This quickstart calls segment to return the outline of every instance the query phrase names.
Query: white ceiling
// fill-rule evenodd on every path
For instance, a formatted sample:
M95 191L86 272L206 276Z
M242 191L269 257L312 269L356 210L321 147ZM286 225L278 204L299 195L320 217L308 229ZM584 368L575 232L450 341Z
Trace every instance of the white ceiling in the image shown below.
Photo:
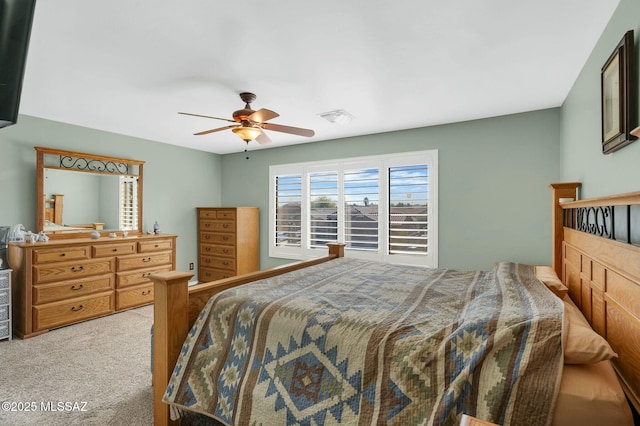
M245 106L237 94L246 90L258 95L252 109L268 108L281 114L272 123L315 129L316 136L308 138L267 131L274 143L262 146L251 141L250 150L455 122L560 106L620 0L436 0L304 1L126 0L39 0L36 8L20 110L21 114L222 154L243 151L246 144L229 130L202 136L193 133L230 124L223 121L178 115L178 110L230 119L232 112ZM344 108L357 118L349 125L330 124L317 114Z

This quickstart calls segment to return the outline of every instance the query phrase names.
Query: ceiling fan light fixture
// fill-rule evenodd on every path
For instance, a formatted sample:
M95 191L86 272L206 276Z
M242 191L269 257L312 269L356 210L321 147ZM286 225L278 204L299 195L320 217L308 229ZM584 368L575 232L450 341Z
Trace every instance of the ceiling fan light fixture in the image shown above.
M233 132L240 137L243 141L249 141L253 140L259 136L263 133L261 129L257 127L247 127L243 126L241 127L237 127L232 129L232 133Z
M355 117L344 109L340 109L318 114L323 118L332 123L343 125L349 124Z

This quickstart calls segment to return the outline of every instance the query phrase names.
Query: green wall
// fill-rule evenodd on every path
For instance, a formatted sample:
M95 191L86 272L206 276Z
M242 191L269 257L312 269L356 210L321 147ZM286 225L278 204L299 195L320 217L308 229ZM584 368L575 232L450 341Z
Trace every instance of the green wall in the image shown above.
M256 206L260 208L261 267L270 267L291 261L268 258L268 225L269 191L268 173L269 165L430 149L439 149L439 266L469 269L489 269L494 261L505 260L547 264L551 263L550 191L547 185L559 179L560 112L558 108L539 111L446 125L276 148L251 151L247 160L244 153L224 155L222 159L222 201L224 206Z
M195 207L205 205L221 205L221 156L155 142L21 115L17 124L0 130L0 225L14 225L20 223L30 230L35 230L36 153L33 146L40 146L140 160L144 161L143 229L150 229L156 219L161 226L161 231L178 235L176 264L179 270L187 271L189 262L197 263L197 229Z
M581 198L597 197L610 194L636 191L640 190L640 141L636 141L612 154L603 155L601 151L600 88L600 73L602 67L627 30L634 30L635 36L634 62L636 86L634 94L636 102L640 101L640 12L640 0L622 0L580 74L561 109L561 118L560 175L563 181L582 181ZM632 123L637 126L640 122L640 107Z

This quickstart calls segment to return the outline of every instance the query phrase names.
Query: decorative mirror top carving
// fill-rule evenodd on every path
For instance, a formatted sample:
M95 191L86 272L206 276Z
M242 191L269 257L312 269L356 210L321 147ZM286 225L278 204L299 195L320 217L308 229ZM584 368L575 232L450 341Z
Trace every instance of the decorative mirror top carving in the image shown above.
M43 231L51 238L70 238L87 237L93 230L105 235L118 231L126 232L132 235L142 234L142 174L144 161L39 147L35 147L37 154L37 170L36 225L38 232Z

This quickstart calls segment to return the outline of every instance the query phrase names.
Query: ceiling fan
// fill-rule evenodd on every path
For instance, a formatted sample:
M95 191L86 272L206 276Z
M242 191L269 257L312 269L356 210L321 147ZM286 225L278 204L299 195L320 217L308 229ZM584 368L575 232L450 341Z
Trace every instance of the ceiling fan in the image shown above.
M245 108L232 112L233 119L229 119L184 112L179 112L179 114L221 120L230 122L235 124L203 131L193 134L196 135L203 135L225 130L230 129L247 143L252 140L255 140L261 144L271 143L271 139L263 132L263 129L303 136L308 137L314 136L314 130L276 124L266 122L280 115L276 112L266 109L252 110L250 105L256 98L255 94L247 92L243 92L238 95L245 103Z

